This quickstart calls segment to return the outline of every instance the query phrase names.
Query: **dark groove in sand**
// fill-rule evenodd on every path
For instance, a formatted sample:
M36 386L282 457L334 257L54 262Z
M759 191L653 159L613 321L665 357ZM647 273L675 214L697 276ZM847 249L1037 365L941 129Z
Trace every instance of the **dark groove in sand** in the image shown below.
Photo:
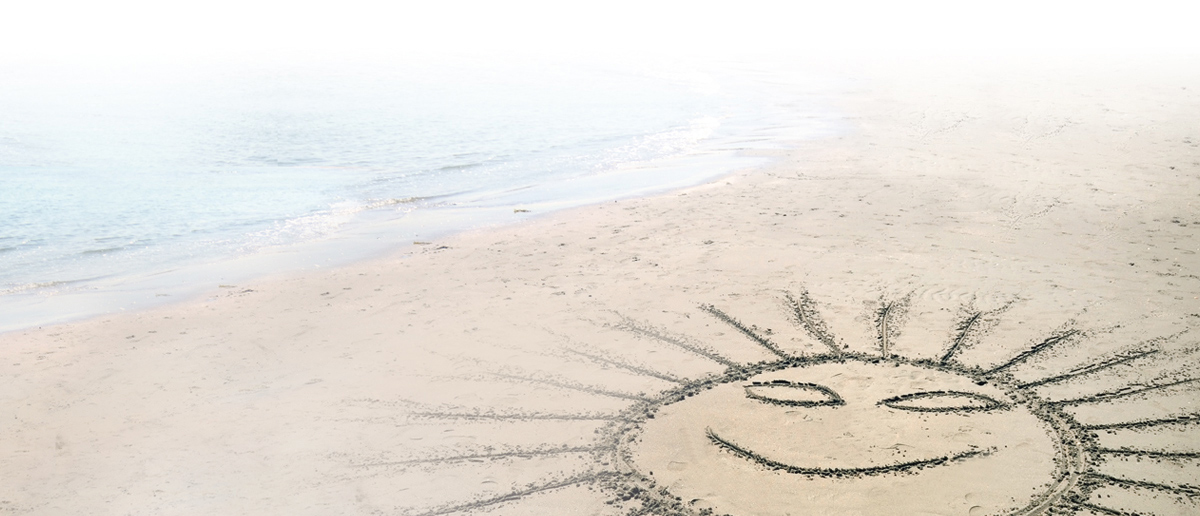
M970 330L982 315L982 312L975 312L969 319L958 328L959 332L958 336L940 360L940 364L946 364L958 351L965 340Z
M610 448L595 446L585 447L567 447L555 449L546 449L524 450L505 452L474 454L420 459L354 464L354 467L364 468L422 464L449 463L477 460L490 460L508 458L526 458L550 456L572 453L585 453L606 450Z
M1074 336L1082 333L1076 329L1071 329L1056 333L1042 342L1019 354L1008 361L983 373L986 375L991 375L1021 363L1035 355L1048 349Z
M802 289L799 293L799 301L788 292L784 293L786 302L791 309L794 320L800 326L812 337L826 346L836 355L841 355L844 351L837 346L835 337L830 333L826 324L818 311L807 290Z
M532 485L524 489L514 491L504 495L464 504L443 507L420 513L403 513L407 516L436 516L472 510L517 500L536 493L557 489L583 483L596 481L616 475L614 471L579 475L562 480L538 485Z
M715 434L711 429L706 429L707 436L714 444L742 458L769 468L795 474L834 477L862 475L875 475L904 472L909 470L942 465L972 457L990 455L991 450L973 450L953 455L881 466L856 468L838 468L800 467L778 462L764 457L754 452L741 447L734 443Z
M1144 481L1126 479L1098 473L1089 473L1087 477L1110 483L1130 487L1138 487L1153 490L1167 492L1174 494L1186 496L1190 498L1200 496L1200 489L1189 486L1174 486Z
M1140 358L1158 353L1158 349L1151 350L1139 350L1119 355L1111 359L1087 365L1073 370L1066 373L1018 385L1017 387L1021 389L1025 389L1062 381L1072 378L1085 375L1119 365Z
M1161 458L1165 459L1182 458L1200 459L1200 452L1171 452L1125 449L1096 448L1089 450L1093 453L1123 456L1131 456L1153 458Z
M515 381L521 381L544 385L596 395L634 401L649 401L649 399L643 396L608 390L582 384L577 384L570 382L546 379L501 373L488 373L492 376Z
M678 384L683 384L687 381L666 373L665 373L627 363L622 361L591 354L572 349L566 349L565 351L585 357L595 362L612 366L624 370L636 373L643 376L651 377Z
M1076 509L1074 512L1081 508L1109 516L1141 516L1134 513L1129 513L1096 505L1083 502L1068 502L1065 504Z
M880 346L880 353L883 358L888 358L889 354L889 340L888 317L894 305L894 302L883 304L879 311L879 320Z
M623 322L613 327L617 329L669 344L698 356L708 359L726 367L736 369L742 366L710 349L689 343L682 339L673 337L652 327L640 325L629 319L622 316Z
M739 321L728 315L714 306L709 304L707 305L701 305L700 309L706 312L735 329L778 357L784 359L789 359L794 357L784 352L768 339L759 335Z
M619 416L598 414L546 414L536 413L502 414L457 412L431 412L411 412L406 415L436 419L496 420L498 421L509 420L523 421L536 420L582 421L626 421L626 419Z
M1144 428L1163 425L1178 424L1193 424L1200 423L1200 414L1193 414L1167 418L1131 421L1129 422L1083 425L1083 428L1090 430L1125 429L1131 429Z
M1156 384L1140 388L1131 388L1134 386L1127 386L1114 391L1109 391L1089 396L1065 400L1047 402L1052 405L1073 405L1102 402L1175 386L1198 381L1200 378L1190 378L1162 384Z

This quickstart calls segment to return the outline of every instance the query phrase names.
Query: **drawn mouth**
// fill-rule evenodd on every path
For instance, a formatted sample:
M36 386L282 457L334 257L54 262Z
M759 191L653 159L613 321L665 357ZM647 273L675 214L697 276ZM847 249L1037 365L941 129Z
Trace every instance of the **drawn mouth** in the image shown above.
M877 466L842 468L808 467L796 466L772 460L757 453L740 446L716 433L709 427L706 431L708 437L713 444L742 458L769 468L795 474L832 477L836 476L875 475L904 472L913 470L945 465L970 458L990 455L996 449L975 449L956 454L921 460Z

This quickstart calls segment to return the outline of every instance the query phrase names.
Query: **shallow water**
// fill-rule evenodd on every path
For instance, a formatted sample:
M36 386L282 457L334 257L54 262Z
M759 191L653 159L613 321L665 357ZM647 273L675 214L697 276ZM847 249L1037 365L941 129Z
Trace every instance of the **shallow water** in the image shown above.
M416 239L481 225L512 222L530 214L692 185L762 162L738 154L745 149L782 147L788 141L830 134L837 130L836 116L812 94L829 83L804 74L784 74L766 67L661 64L496 63L463 61L431 63L362 63L100 69L8 68L0 99L0 251L0 331L148 305L266 272L342 263L386 251Z

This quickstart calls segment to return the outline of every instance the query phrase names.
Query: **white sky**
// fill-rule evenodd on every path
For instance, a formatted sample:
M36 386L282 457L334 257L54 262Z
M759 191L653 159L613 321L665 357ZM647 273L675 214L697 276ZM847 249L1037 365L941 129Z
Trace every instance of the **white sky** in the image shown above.
M361 55L427 57L450 53L552 56L595 54L614 56L642 54L696 56L764 51L832 55L879 53L1070 52L1200 52L1200 2L1140 2L962 1L948 2L854 1L825 0L818 2L715 1L421 1L208 0L203 2L118 0L0 0L0 60L41 62L259 58Z

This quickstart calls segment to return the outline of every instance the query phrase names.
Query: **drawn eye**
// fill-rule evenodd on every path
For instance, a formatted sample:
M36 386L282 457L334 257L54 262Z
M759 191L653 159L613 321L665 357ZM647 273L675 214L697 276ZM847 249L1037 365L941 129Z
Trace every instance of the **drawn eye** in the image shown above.
M782 380L776 380L768 382L755 382L745 387L746 397L766 403L787 406L813 407L820 406L836 406L844 404L844 400L836 393L827 387L810 383L799 383Z
M879 404L895 409L922 412L962 412L994 410L1008 408L1003 403L984 395L966 392L954 391L930 391L909 394L893 397L880 401Z

